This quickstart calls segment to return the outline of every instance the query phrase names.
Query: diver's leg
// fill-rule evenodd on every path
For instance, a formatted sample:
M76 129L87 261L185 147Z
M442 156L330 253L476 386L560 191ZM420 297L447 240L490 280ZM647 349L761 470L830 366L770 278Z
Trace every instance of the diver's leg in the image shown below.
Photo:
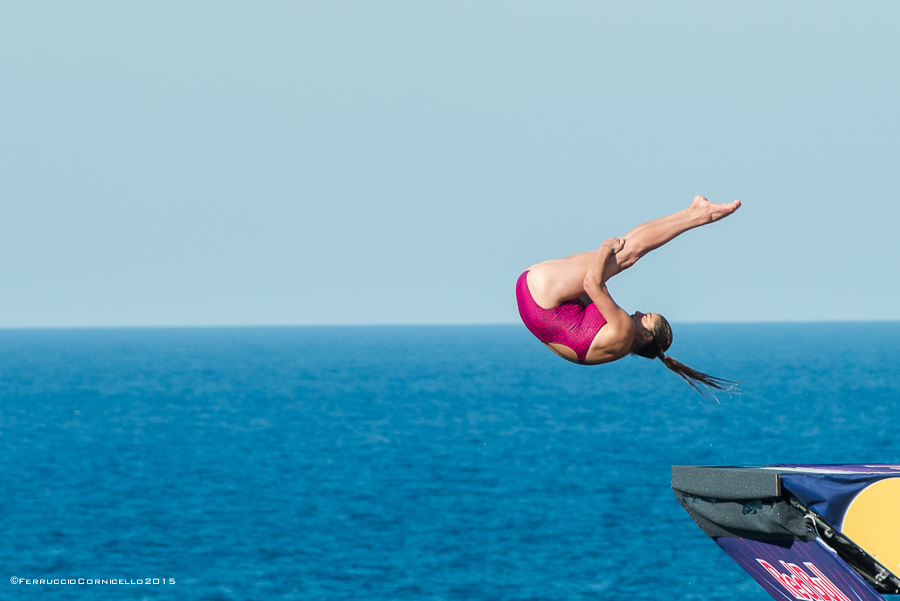
M739 200L729 203L715 204L700 196L695 196L690 207L675 213L640 225L630 231L624 236L625 242L624 248L616 255L617 271L609 277L631 266L639 259L651 251L665 244L686 231L722 219L737 210L741 204Z
M696 196L689 208L637 226L624 236L625 242L623 249L615 254L615 262L606 263L612 273L604 274L604 279L608 279L632 265L640 258L652 250L658 248L686 231L723 218L732 213L740 206L740 200L729 203L715 204L700 196ZM564 258L546 261L530 267L527 282L535 301L543 308L553 308L566 301L576 299L586 294L583 283L588 270L596 256L596 251L575 254Z
M740 205L740 201L718 204L712 203L702 196L695 196L689 208L675 213L640 225L634 228L622 237L627 240L646 228L651 227L661 231L670 229L673 225L677 229L685 224L686 220L693 222L699 221L699 225L719 220L734 212ZM696 225L690 225L687 229L698 226ZM677 233L683 233L686 229L682 229Z

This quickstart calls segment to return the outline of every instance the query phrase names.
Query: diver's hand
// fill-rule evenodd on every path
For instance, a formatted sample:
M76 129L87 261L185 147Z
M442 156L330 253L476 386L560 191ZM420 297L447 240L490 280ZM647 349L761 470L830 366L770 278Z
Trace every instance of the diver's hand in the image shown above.
M605 251L612 255L616 254L624 248L625 242L625 238L608 238L601 245L600 249Z
M604 285L607 280L618 271L616 263L616 254L624 248L626 242L624 238L608 238L603 242L598 250L596 259L592 266L588 271L588 276L599 285Z

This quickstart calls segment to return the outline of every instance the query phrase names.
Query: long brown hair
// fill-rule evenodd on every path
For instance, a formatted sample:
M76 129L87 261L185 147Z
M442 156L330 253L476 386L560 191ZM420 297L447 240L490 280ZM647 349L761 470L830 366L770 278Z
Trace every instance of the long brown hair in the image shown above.
M702 395L708 398L706 393L709 388L725 391L730 391L736 386L736 382L719 378L697 371L665 354L672 342L673 337L671 327L665 318L659 315L655 325L651 331L653 338L637 349L634 354L650 359L659 358L666 367L677 374Z

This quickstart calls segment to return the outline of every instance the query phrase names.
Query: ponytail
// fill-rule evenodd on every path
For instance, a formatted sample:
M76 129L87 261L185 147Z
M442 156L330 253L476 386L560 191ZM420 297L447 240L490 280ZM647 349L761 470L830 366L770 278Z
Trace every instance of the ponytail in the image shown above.
M728 392L736 386L735 382L715 377L693 369L669 356L665 356L662 352L658 356L666 367L680 376L689 384L702 395L708 398L705 391L698 386L698 383L707 389L712 388Z
M669 356L664 354L671 345L673 337L670 325L661 315L658 319L651 333L654 337L635 350L634 354L650 359L659 358L667 368L677 374L702 395L706 398L710 388L727 392L735 388L736 382L715 377L693 369Z

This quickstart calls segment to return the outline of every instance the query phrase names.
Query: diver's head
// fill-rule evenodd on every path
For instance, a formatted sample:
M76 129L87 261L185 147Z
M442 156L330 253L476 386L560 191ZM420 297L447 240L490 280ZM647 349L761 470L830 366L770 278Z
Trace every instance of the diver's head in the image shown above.
M635 312L631 317L635 327L634 340L632 347L632 353L649 359L662 358L671 345L673 338L671 327L665 318L659 314Z
M666 367L677 374L704 396L708 396L705 391L712 389L730 391L735 387L735 382L714 377L693 369L669 356L665 355L672 343L673 337L671 328L667 320L660 315L651 313L647 314L636 312L632 317L635 327L635 334L632 346L632 353L652 360L659 358Z

